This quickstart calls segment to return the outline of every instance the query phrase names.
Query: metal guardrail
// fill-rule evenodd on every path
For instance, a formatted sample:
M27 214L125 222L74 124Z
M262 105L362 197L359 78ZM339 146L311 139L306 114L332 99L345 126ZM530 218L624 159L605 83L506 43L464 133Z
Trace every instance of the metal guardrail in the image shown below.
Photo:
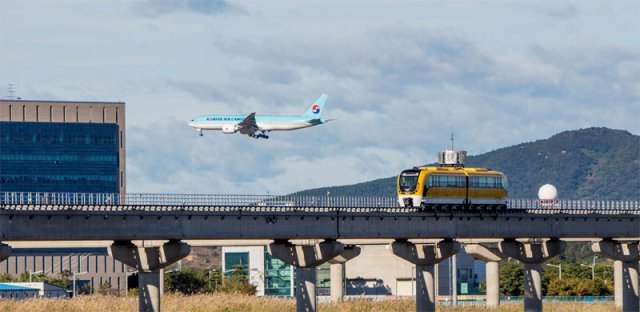
M188 206L232 206L255 207L398 207L396 197L361 196L300 196L278 195L222 195L200 194L152 194L146 193L121 195L116 193L48 193L4 192L0 196L0 204L15 205L137 205Z
M614 296L543 296L543 300L546 302L614 302ZM523 296L500 296L500 300L503 302L516 302L525 300Z
M97 193L53 193L31 192L0 192L0 204L7 205L69 205L92 206L150 206L146 208L151 210L155 206L165 206L157 210L166 210L171 206L181 206L193 211L208 211L200 206L219 207L243 207L248 210L259 211L264 208L269 211L288 211L303 207L308 210L315 208L370 208L367 210L383 211L416 210L400 208L395 196L301 196L279 195L222 195L200 194L161 194L141 193L137 194ZM640 211L640 200L624 201L600 200L565 200L543 201L535 199L508 199L508 210L523 210L548 213L568 211L606 211L612 213L622 213L630 211Z
M0 204L11 205L117 205L122 202L120 194L116 193L76 193L32 192L0 192Z
M279 195L219 195L197 194L126 194L125 201L127 205L155 205L212 206L238 206L271 207L398 207L396 197L360 196L301 196Z

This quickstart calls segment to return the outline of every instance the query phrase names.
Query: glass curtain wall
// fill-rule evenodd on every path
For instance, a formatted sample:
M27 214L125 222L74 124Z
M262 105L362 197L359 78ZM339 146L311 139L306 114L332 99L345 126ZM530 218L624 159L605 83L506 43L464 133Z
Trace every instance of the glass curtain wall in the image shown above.
M264 261L265 265L264 272L265 295L270 296L291 296L293 293L291 288L292 282L292 270L290 266L280 260L273 257L267 252L267 248L265 246L264 253Z
M240 271L245 277L249 276L249 252L228 252L224 254L225 258L225 266L224 271L227 278L231 278L235 272Z
M81 193L118 193L119 152L118 147L118 124L70 123L8 122L0 122L0 192L58 192Z
M322 296L330 296L330 265L327 261L323 264L319 265L316 269L316 289L317 295Z

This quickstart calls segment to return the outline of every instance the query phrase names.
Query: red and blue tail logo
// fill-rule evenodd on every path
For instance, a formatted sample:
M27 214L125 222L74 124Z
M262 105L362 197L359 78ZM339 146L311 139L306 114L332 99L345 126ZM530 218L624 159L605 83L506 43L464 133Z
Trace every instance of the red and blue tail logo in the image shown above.
M311 109L314 114L319 114L320 112L320 105L316 104L314 104Z
M317 119L320 115L324 105L327 98L327 94L323 94L314 102L312 106L307 106L308 108L304 115L306 118Z

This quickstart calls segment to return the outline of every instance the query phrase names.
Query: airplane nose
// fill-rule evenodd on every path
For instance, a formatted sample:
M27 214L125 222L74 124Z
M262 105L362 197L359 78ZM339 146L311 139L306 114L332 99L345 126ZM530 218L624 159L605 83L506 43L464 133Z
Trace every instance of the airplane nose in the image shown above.
M195 122L194 124L193 120L189 122L188 121L188 125L191 127L195 127Z

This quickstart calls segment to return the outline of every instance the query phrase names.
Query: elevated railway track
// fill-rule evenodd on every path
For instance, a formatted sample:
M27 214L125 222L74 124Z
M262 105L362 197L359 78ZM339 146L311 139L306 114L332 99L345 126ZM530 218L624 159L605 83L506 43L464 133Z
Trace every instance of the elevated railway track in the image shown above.
M231 206L130 204L121 205L99 204L0 204L0 241L75 240L164 240L233 239L390 239L405 238L409 239L432 238L472 239L507 238L595 238L640 237L640 210L632 204L611 204L602 209L582 208L570 202L565 205L573 208L551 207L541 207L534 201L521 201L522 208L511 208L504 211L456 210L425 211L417 208L385 207L274 206L242 205Z
M638 245L640 238L640 201L565 200L546 202L535 200L510 199L506 210L440 208L430 210L399 207L394 197L280 196L258 196L147 194L88 194L0 193L0 256L7 258L11 251L10 245L27 245L31 242L62 244L66 242L108 242L110 256L139 270L140 310L158 310L160 297L158 290L160 269L188 255L190 246L200 242L243 241L266 244L272 256L296 267L301 282L296 293L313 294L315 273L315 266L327 261L346 261L359 253L357 245L388 243L393 254L415 265L419 278L416 311L433 310L434 302L429 294L433 294L433 266L457 252L463 243L467 252L492 263L491 275L497 280L498 259L513 258L525 263L525 310L540 311L542 306L541 285L541 263L562 252L566 241L589 241L594 250L620 263L620 281L615 286L620 287L622 308L638 311L637 265L639 260ZM298 311L315 311L315 296L297 297ZM494 242L498 250L484 248L479 242ZM496 294L486 295L497 303ZM160 242L149 246L148 241Z

